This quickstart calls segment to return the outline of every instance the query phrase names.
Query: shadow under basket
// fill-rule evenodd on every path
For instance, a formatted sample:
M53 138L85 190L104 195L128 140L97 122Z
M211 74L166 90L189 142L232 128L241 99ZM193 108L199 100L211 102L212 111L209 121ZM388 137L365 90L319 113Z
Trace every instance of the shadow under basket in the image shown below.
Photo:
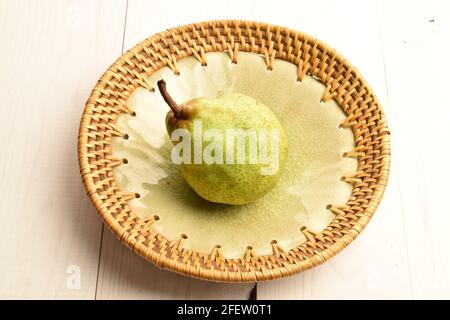
M227 282L250 282L280 278L302 272L326 261L344 248L359 235L370 220L382 198L389 174L390 156L389 132L382 109L373 92L357 70L339 54L322 42L308 35L282 27L262 23L243 21L212 21L174 28L150 37L131 49L116 61L99 80L87 102L81 121L78 143L78 152L81 174L89 196L104 222L120 240L139 254L159 267L197 278ZM145 170L145 165L139 168L131 153L126 151L126 145L135 142L140 127L126 124L141 123L142 119L157 118L163 115L162 99L155 94L156 80L164 76L179 101L224 91L236 91L248 94L272 106L270 102L273 95L264 88L264 81L286 79L290 84L278 86L286 98L280 105L295 104L297 90L312 90L310 97L318 103L308 111L313 120L304 123L303 130L323 132L325 138L319 141L324 150L339 152L339 158L351 159L327 173L330 176L340 174L335 180L343 185L340 197L330 197L323 207L329 218L323 227L312 222L311 216L320 215L318 210L311 210L309 220L294 226L300 237L287 235L291 242L278 238L251 241L251 231L246 246L236 240L241 251L232 251L227 243L212 242L202 245L197 238L179 228L172 234L161 227L168 221L183 221L176 216L165 216L164 210L152 212L151 208L145 212L139 210L139 204L147 198L141 189L124 187L123 176L134 170ZM326 136L327 120L333 130L347 132L351 140L350 148L342 151L334 147L340 143ZM273 111L286 126L289 118L281 107ZM147 96L153 109L140 107L136 95L145 100ZM315 121L314 115L316 111L328 117ZM205 89L195 77L203 77L203 83L212 83ZM333 105L342 116L333 118ZM197 202L195 209L208 207ZM214 81L223 73L223 81ZM148 112L152 117L144 117L142 112ZM196 87L186 89L182 84L188 82L186 86ZM287 70L285 79L281 69ZM140 137L147 135L144 129Z

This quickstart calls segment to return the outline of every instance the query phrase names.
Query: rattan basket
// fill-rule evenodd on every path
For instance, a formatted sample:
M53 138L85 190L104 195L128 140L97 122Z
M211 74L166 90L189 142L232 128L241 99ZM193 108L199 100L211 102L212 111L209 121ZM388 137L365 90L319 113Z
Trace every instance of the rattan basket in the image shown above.
M101 77L87 101L81 121L78 144L78 151L81 174L89 196L106 225L130 248L159 267L194 277L217 281L243 282L274 279L299 273L324 262L340 251L359 235L372 217L382 197L389 174L390 155L389 132L383 112L373 92L357 70L339 54L324 43L308 35L286 28L263 23L243 21L211 21L174 28L150 37L134 47L117 60ZM183 248L182 241L170 241L151 228L152 218L140 219L127 202L136 194L120 191L113 173L113 167L122 164L122 160L112 157L111 141L113 137L124 135L115 124L120 113L134 113L125 101L138 86L153 91L155 84L147 82L147 77L160 68L168 66L174 73L178 73L177 61L193 55L202 65L206 64L205 53L227 51L234 62L239 51L253 52L264 56L267 69L271 69L275 57L297 65L297 77L300 82L306 74L312 75L324 84L326 89L322 97L324 101L335 99L347 116L342 126L352 129L356 147L344 155L348 157L357 157L358 167L356 174L343 178L353 185L352 194L345 205L333 205L329 208L336 216L326 229L319 233L302 230L308 241L286 252L273 243L273 254L259 256L249 249L241 259L225 259L217 247L206 253Z

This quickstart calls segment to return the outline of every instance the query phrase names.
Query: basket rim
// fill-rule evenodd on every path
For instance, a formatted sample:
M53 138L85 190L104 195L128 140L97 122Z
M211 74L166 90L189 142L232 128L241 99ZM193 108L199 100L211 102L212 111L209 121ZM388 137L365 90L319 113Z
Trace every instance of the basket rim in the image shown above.
M140 42L119 57L105 72L99 79L86 103L80 123L78 139L78 158L81 176L89 197L106 226L125 244L144 258L163 268L196 278L225 282L253 282L280 278L304 271L325 262L343 249L359 235L368 223L375 212L381 200L388 180L390 168L390 153L389 130L380 105L373 91L357 69L352 65L339 53L320 40L298 31L288 28L266 23L242 20L212 20L175 27L158 33ZM379 132L373 139L381 140L378 152L381 156L377 163L379 174L371 193L358 216L357 220L352 221L352 226L336 237L332 236L332 243L322 248L316 244L324 234L309 234L308 241L312 250L307 258L288 260L270 269L258 269L258 258L272 257L277 260L283 253L261 256L248 251L242 259L226 259L220 256L220 252L214 249L212 253L195 253L195 251L182 249L181 241L178 245L181 251L190 251L208 262L203 266L178 261L165 253L158 252L131 236L129 231L114 218L106 204L109 196L105 199L99 192L92 171L91 158L88 149L92 120L102 91L109 85L112 78L123 76L118 74L126 66L133 65L133 59L147 46L153 46L172 37L181 37L180 34L200 32L206 28L214 28L216 25L220 30L237 28L254 31L263 30L270 34L269 47L260 46L265 54L268 67L273 59L281 59L269 51L277 45L272 39L272 34L293 36L302 43L313 44L312 48L324 52L332 57L332 61L341 65L350 76L355 78L370 98L380 118ZM150 74L166 65L176 71L176 58L171 55L153 62L154 68ZM232 265L248 263L249 268L232 271L217 270L213 265L214 261ZM228 47L206 52L228 51L232 57L240 51L259 53L254 51L247 51L248 47L235 48L232 40ZM191 53L179 59L195 55L200 61L205 53L203 46L199 49L190 47ZM349 125L352 129L356 141L356 125ZM360 155L355 155L358 159L358 172L360 167ZM111 162L106 165L112 168L112 159L106 160ZM101 140L102 144L107 144L107 140ZM330 85L319 79L326 86ZM342 109L341 103L336 101ZM355 147L355 154L359 152ZM115 179L112 174L113 184Z

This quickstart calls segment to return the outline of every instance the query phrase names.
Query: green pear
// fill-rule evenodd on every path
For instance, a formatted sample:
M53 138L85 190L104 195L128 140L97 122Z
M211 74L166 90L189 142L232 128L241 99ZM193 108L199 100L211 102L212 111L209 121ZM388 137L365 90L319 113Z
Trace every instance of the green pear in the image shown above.
M276 117L269 107L244 94L235 93L223 94L215 98L201 97L193 99L182 104L177 104L168 93L164 80L160 80L157 85L162 96L171 109L168 113L166 119L166 125L168 133L174 146L172 150L172 161L181 165L181 169L186 180L195 192L203 198L212 202L235 205L242 205L252 202L261 197L274 187L280 176L287 156L288 142L286 133Z

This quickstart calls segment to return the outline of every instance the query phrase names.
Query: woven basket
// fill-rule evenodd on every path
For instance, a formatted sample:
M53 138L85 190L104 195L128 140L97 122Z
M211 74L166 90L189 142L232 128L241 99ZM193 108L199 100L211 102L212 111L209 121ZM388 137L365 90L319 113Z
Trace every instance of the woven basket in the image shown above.
M81 174L89 196L106 225L129 247L158 266L187 275L210 280L232 282L245 282L280 278L304 271L326 261L347 246L365 227L374 213L382 197L389 174L390 155L389 132L383 112L373 92L357 70L339 54L322 42L305 34L277 26L262 23L242 21L212 21L174 28L148 38L134 47L117 60L103 75L89 97L81 121L78 144L78 151ZM177 61L189 56L195 56L202 65L206 65L205 52L228 52L235 63L239 51L253 52L264 56L267 69L271 69L275 57L297 65L297 77L300 82L306 74L312 75L324 84L326 88L321 100L335 99L347 116L342 126L353 130L356 147L343 156L358 158L358 168L356 174L343 178L353 185L352 194L345 205L333 205L328 208L335 214L335 218L321 234L302 229L308 241L286 252L273 243L273 254L259 256L249 249L241 259L225 259L217 247L206 253L183 248L182 241L170 241L150 227L154 218L138 218L128 203L136 194L120 191L113 173L113 167L122 164L122 160L112 157L111 138L124 135L114 124L121 113L133 113L125 101L138 86L154 91L154 85L145 79L155 71L166 66L178 74Z

